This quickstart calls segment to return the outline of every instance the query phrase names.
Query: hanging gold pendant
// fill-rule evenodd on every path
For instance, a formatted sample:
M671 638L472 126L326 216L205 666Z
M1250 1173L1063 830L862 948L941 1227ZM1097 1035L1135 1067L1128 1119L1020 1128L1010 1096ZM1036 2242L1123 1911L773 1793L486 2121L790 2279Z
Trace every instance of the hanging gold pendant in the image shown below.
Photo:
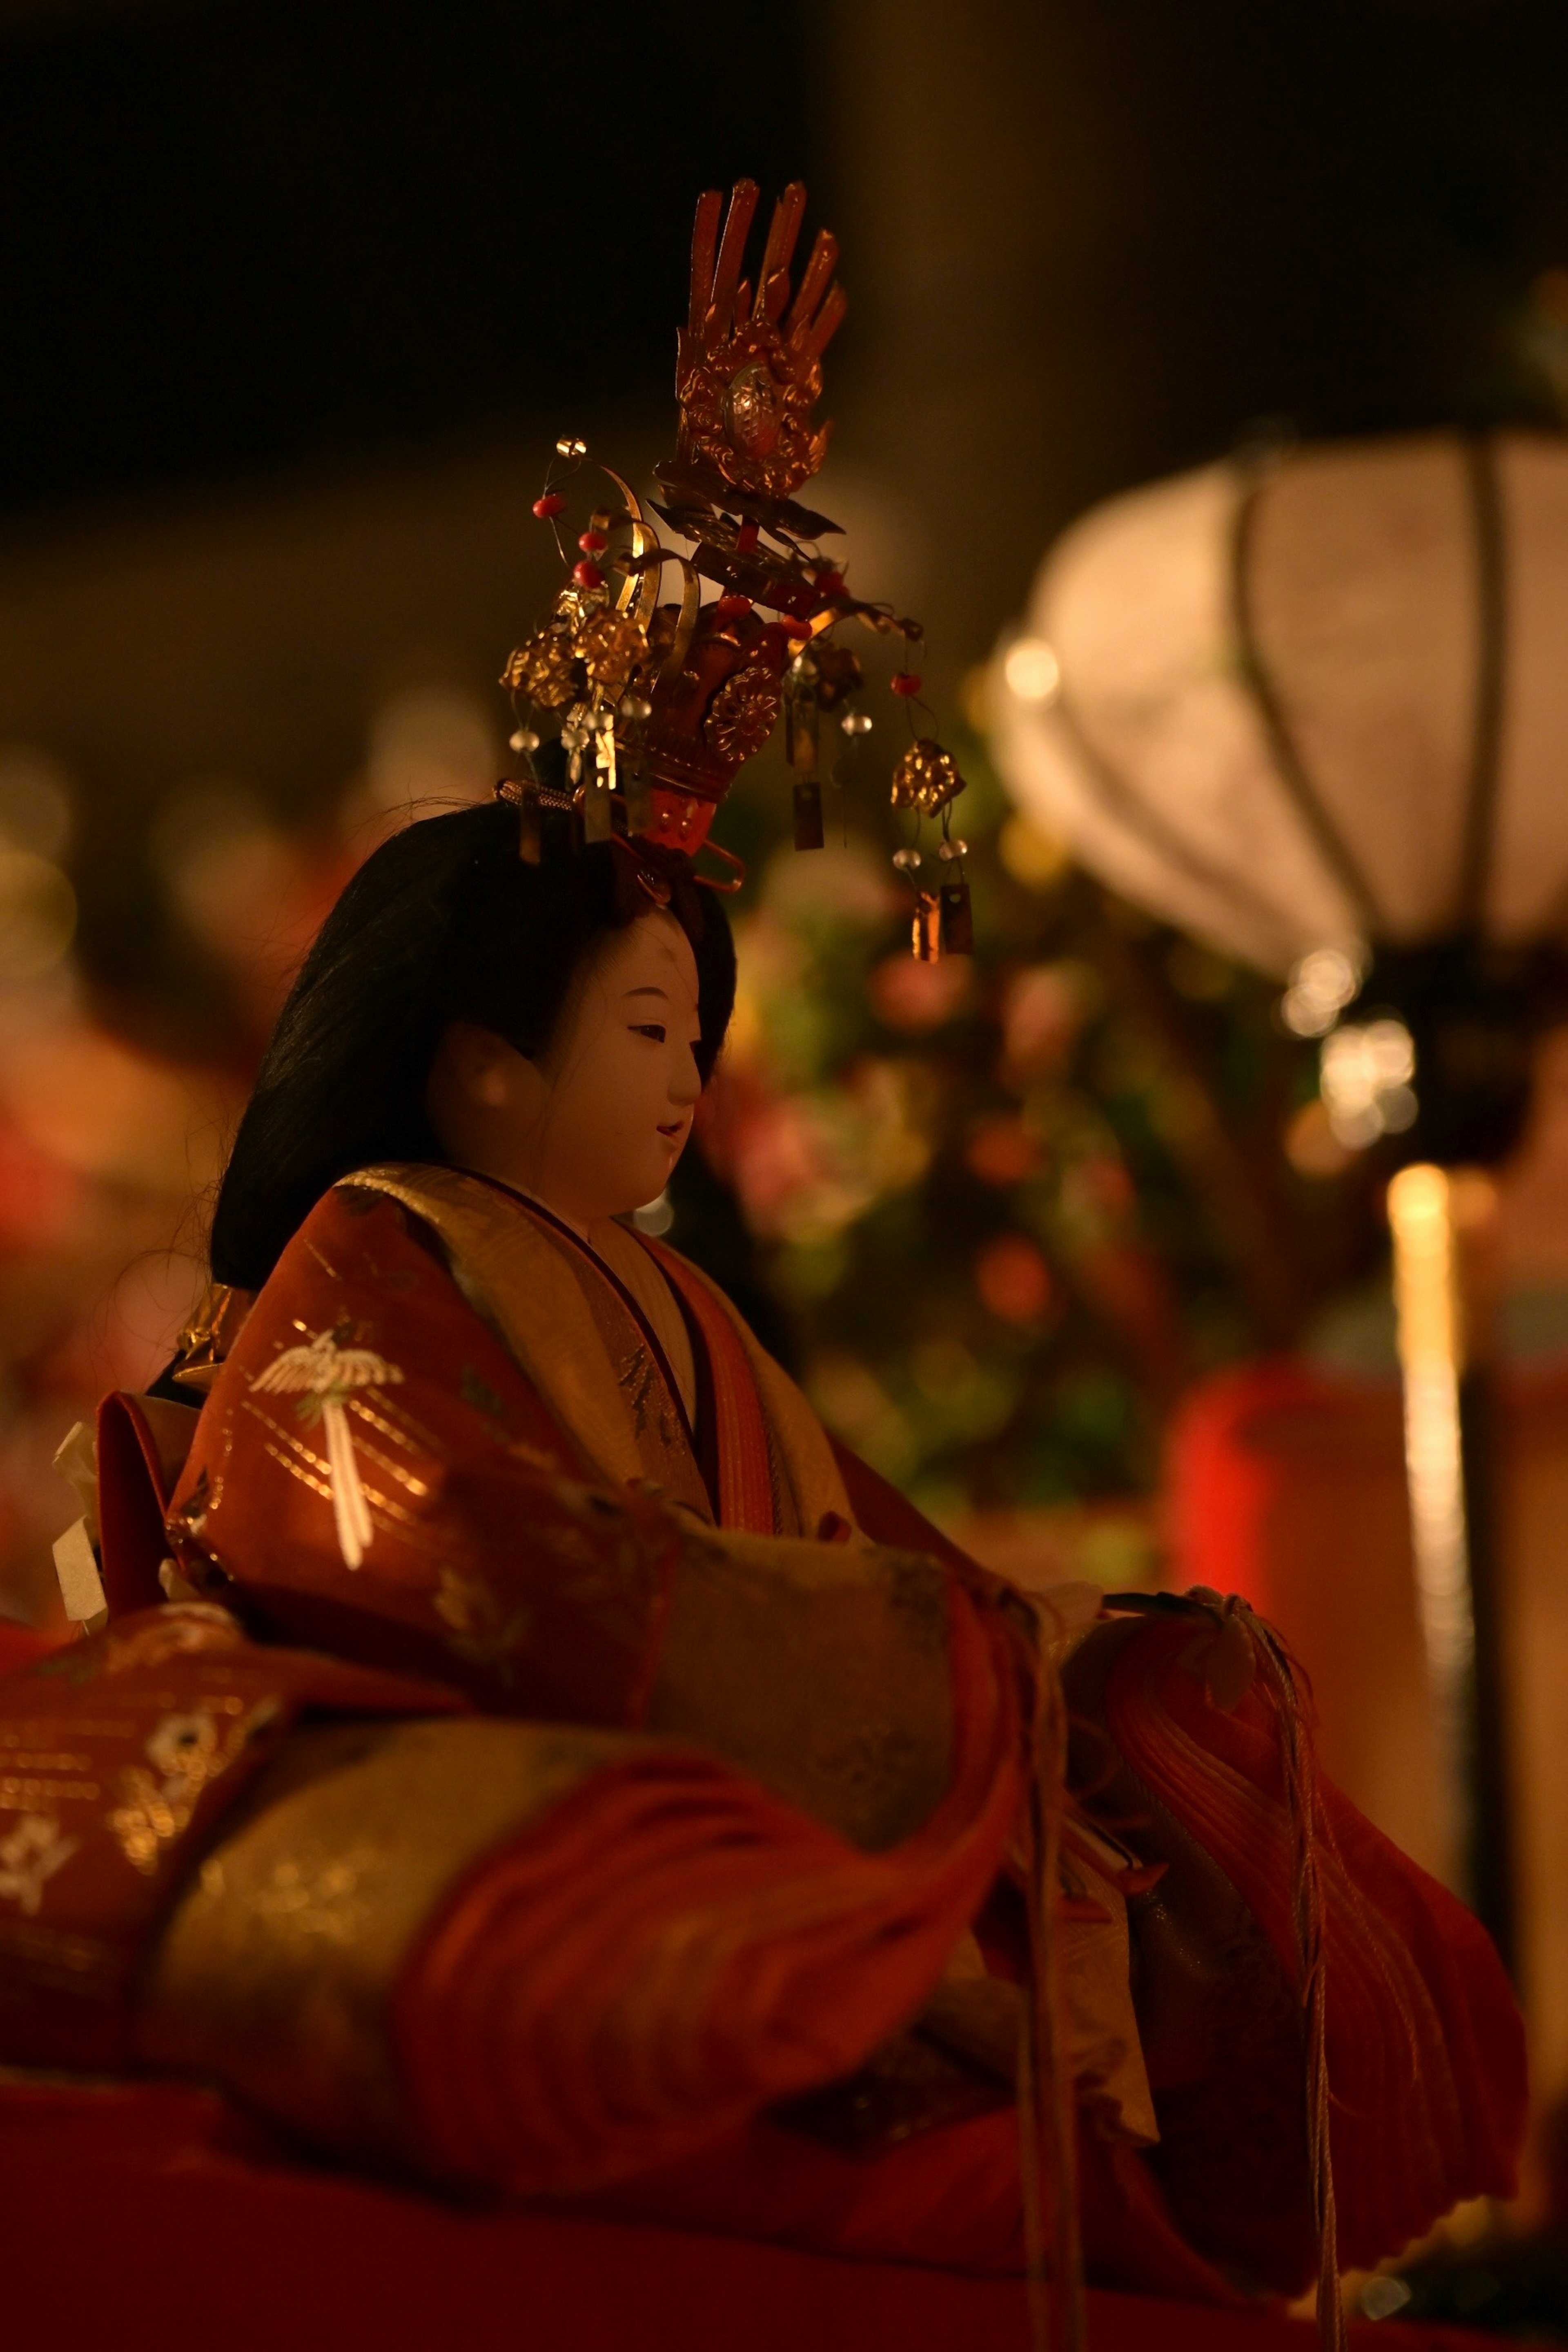
M611 794L602 782L596 780L588 785L582 795L581 807L584 838L587 843L608 842L613 835Z
M622 788L625 803L628 835L638 835L646 833L652 824L653 813L651 787L646 774L640 772L624 777Z
M943 951L941 930L941 903L937 893L921 889L917 891L912 928L912 946L915 959L923 962L933 962L941 959Z
M969 887L967 881L961 880L944 882L940 889L939 943L941 952L953 955L971 955L974 948L973 923Z
M821 784L815 777L798 780L793 785L793 839L796 851L815 850L825 846Z

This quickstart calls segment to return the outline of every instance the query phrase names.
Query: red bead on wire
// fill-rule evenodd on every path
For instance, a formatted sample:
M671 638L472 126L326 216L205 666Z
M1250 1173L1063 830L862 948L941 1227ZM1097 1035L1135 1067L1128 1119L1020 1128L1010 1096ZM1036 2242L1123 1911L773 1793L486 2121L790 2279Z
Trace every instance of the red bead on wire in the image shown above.
M596 554L602 551L608 545L607 536L603 531L591 528L583 531L579 538L578 544L586 554Z
M815 576L814 584L818 592L824 595L839 595L846 593L846 584L842 572L831 567L819 572Z
M716 612L718 618L727 621L737 619L749 614L753 608L752 599L735 592L727 592L716 600Z
M564 494L557 492L546 492L533 502L532 511L537 519L549 520L562 510L567 503Z
M573 568L572 578L578 586L586 590L597 589L603 584L603 575L599 567L588 557L583 557Z
M890 680L890 689L894 695L907 698L919 694L923 679L917 675L907 671L902 671L894 675Z

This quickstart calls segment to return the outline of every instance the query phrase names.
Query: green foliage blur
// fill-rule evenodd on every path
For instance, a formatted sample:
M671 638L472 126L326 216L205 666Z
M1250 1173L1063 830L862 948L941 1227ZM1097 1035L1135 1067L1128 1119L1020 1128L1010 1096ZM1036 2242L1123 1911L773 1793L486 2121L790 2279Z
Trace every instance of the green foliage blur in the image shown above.
M824 797L828 847L798 854L789 842L789 775L775 752L754 763L721 817L723 840L748 861L748 883L731 903L742 973L735 1023L689 1155L672 1189L673 1240L714 1272L802 1381L826 1422L936 1517L1150 1493L1167 1418L1196 1378L1230 1360L1290 1343L1325 1297L1365 1270L1377 1249L1369 1179L1324 1141L1312 1050L1280 1025L1277 988L1116 902L1009 804L987 755L979 677L964 723L943 731L967 780L950 827L967 843L976 953L922 966L910 956L911 890L890 856L914 842L932 873L940 828L894 816L885 787L904 716L869 688L877 731L839 751Z

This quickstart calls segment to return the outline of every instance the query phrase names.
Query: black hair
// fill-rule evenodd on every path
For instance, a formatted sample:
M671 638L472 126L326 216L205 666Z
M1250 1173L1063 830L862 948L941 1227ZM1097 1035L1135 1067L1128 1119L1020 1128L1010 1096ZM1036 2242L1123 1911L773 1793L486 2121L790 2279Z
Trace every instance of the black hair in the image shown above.
M494 1031L529 1058L548 1047L574 974L594 940L651 910L655 902L637 881L638 860L618 844L582 845L570 815L547 815L539 863L521 858L517 810L499 801L421 819L383 842L348 883L312 945L279 1016L237 1131L215 1201L209 1241L214 1280L253 1290L264 1284L289 1238L324 1192L351 1170L389 1160L440 1160L444 1156L424 1106L434 1053L450 1022L462 1019ZM736 987L733 941L720 900L676 873L669 906L693 946L699 982L700 1072L706 1084L727 1026Z

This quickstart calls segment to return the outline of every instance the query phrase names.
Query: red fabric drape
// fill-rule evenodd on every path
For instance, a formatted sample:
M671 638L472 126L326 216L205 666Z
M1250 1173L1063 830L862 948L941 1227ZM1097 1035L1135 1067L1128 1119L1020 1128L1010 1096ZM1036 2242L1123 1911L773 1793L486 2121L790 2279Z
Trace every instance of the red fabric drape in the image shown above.
M1512 2193L1527 2104L1523 2025L1493 1948L1470 1912L1394 1846L1330 1784L1322 1780L1321 1871L1323 1890L1328 2052L1341 2259L1347 2267L1372 2263L1421 2233L1462 2198ZM1191 1622L1150 1623L1124 1648L1106 1680L1105 1725L1125 1761L1218 1864L1249 1906L1288 1977L1295 1977L1291 1851L1276 1725L1256 1683L1231 1712L1212 1703L1201 1679ZM1242 2182L1215 2180L1214 2190L1237 2198Z
M950 1791L921 1831L882 1853L865 1853L727 1769L693 1756L650 1757L598 1776L529 1832L482 1863L433 1925L400 1981L396 2007L399 2054L431 2141L455 2172L526 2191L591 2188L709 2145L777 2099L852 2072L918 2010L1006 1858L1022 1796L1021 1738L1008 1656L961 1594L952 1609L955 1751ZM766 2196L753 2218L767 2234Z
M927 2268L843 2261L675 2230L529 2212L463 2211L376 2184L301 2168L244 2129L208 2095L172 2084L90 2092L0 2088L0 2242L5 2254L6 2343L71 2352L163 2352L197 2334L230 2352L1028 2352L1023 2292L1018 2280L962 2278ZM1091 2352L1314 2352L1314 2330L1270 2313L1091 2291ZM1467 2332L1399 2326L1395 2352L1489 2352L1489 2340ZM1356 2352L1391 2346L1389 2329L1354 2328Z
M982 1577L862 1466L845 1461L852 1503L868 1532L951 1560L957 1758L951 1796L917 1836L883 1855L856 1854L755 1790L661 1786L657 1771L609 1775L479 1867L432 1926L398 1994L400 2044L425 2118L455 2170L515 2186L611 2184L638 2168L647 2211L778 2235L793 2210L843 2250L982 2263L1010 2260L1018 2210L1013 2117L945 2129L858 2168L858 2195L845 2195L843 2160L744 2119L783 2093L845 2067L915 2009L1002 1857L1017 1800L1019 1757L1008 1664L991 1645ZM644 1494L595 1495L531 1387L391 1203L322 1203L255 1310L204 1415L170 1536L193 1578L214 1567L259 1623L369 1663L420 1666L498 1711L619 1726L635 1723L655 1669L685 1530ZM1342 2103L1376 2095L1378 2127L1345 2151L1346 2258L1386 2253L1460 2194L1505 2185L1518 2106L1517 2021L1489 1950L1455 1922L1447 1898L1331 1799L1342 1866L1330 1922L1333 2081ZM1218 1717L1155 1627L1140 1633L1116 1673L1112 1735L1130 1763L1234 1880L1278 1949L1291 1885L1272 1743L1247 1711ZM309 1426L248 1384L280 1345L356 1322L401 1374L357 1434L381 1518L362 1567L346 1569ZM1092 2146L1084 2205L1098 2274L1217 2295L1224 2290L1173 2229L1141 2159ZM639 1967L696 1915L713 1948L701 1986ZM1223 2184L1243 2238L1267 2192L1241 2149ZM1413 2107L1399 2064L1413 2016L1424 2088ZM1291 2129L1301 2089L1293 2080L1258 2112ZM944 2242L934 2217L962 2212L964 2228Z
M121 1391L110 1391L99 1403L96 1426L101 1565L106 1601L111 1612L119 1616L158 1605L162 1598L158 1569L170 1549L162 1523L168 1497L156 1447L137 1399Z

